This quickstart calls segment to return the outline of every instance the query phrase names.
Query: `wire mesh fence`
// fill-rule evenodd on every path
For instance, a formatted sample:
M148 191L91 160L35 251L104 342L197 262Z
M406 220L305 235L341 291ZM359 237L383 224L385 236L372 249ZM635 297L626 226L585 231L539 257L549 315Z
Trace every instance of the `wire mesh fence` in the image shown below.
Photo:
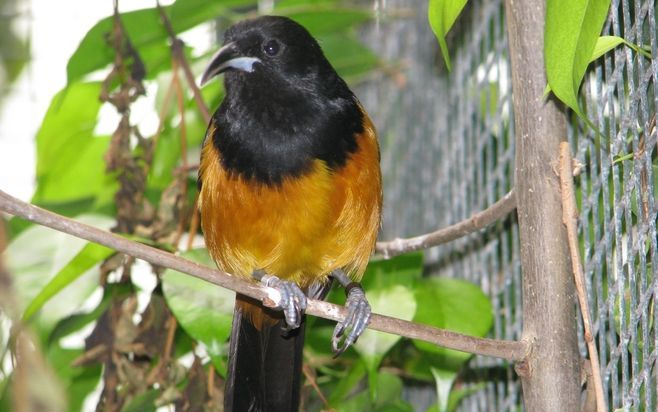
M359 93L380 131L385 188L384 238L418 234L462 220L492 204L513 187L514 163L514 127L511 99L511 81L503 1L470 2L449 39L454 64L450 74L442 65L435 40L427 24L425 11L414 0L388 0L380 13L402 14L411 11L406 18L386 20L364 33L367 43L405 75L395 81L373 80L362 87ZM600 135L572 117L568 136L582 169L576 181L580 212L581 252L583 256L608 405L613 409L654 411L657 406L656 345L658 337L654 304L658 289L656 260L656 188L653 177L658 171L656 148L656 109L658 105L658 60L645 57L628 47L619 47L593 65L583 85L583 106ZM522 329L518 230L514 216L484 231L426 252L428 271L437 275L465 278L481 286L492 300L495 318L492 338L519 339ZM494 359L475 357L457 385L482 388L462 402L461 410L512 411L521 407L520 385L510 364ZM613 0L603 34L619 36L657 56L658 52L655 1L647 0ZM430 402L426 393L411 388L408 393L420 410Z
M614 409L654 411L656 407L656 334L654 305L657 289L656 278L656 214L654 174L658 165L656 154L656 109L658 105L658 60L645 57L628 48L620 48L597 63L584 85L585 99L589 117L601 132L601 136L572 127L570 138L577 150L577 156L584 166L580 181L582 201L580 221L586 271L598 334L597 338L609 403ZM612 1L611 12L603 32L625 38L629 42L649 48L654 57L658 49L654 1Z

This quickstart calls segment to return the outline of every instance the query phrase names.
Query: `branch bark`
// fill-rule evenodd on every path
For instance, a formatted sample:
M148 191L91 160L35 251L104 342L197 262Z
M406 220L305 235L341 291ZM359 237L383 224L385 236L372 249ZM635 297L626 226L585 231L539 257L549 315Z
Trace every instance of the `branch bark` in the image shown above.
M110 248L157 265L173 269L259 300L268 306L276 306L277 297L274 290L204 266L169 253L84 224L56 214L19 200L0 190L0 210L36 223ZM509 341L478 338L382 315L373 314L368 328L409 338L423 340L440 346L465 352L517 361L523 359L529 351L529 344L525 341ZM309 300L306 313L312 315L336 321L344 319L347 313L344 307L317 300Z
M512 85L516 136L515 185L519 226L521 264L523 275L523 338L533 342L533 350L528 359L516 368L522 380L525 409L533 412L572 411L580 410L580 363L576 327L574 287L569 265L566 230L561 224L562 212L558 177L556 171L559 144L566 136L566 115L552 100L545 101L542 97L544 88L547 83L543 52L546 5L544 0L505 0L505 6L512 74Z
M488 208L473 215L469 218L448 227L442 228L430 233L409 238L399 238L389 241L377 242L375 252L381 254L387 259L401 254L424 249L446 243L475 232L488 226L510 214L516 207L516 198L513 189Z
M569 248L573 274L579 303L583 321L584 337L589 353L592 372L592 381L596 398L596 412L602 412L606 411L605 399L601 377L599 358L594 336L587 297L585 278L580 258L577 231L577 221L578 215L573 184L572 163L568 142L561 142L560 147L560 158L559 171L563 212L563 222L567 230Z

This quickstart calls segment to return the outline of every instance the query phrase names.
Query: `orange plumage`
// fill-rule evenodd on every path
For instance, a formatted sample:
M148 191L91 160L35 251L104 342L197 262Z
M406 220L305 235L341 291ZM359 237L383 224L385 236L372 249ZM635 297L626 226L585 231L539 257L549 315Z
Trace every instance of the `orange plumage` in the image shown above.
M315 281L324 281L331 271L342 268L356 281L361 278L373 249L380 223L382 196L378 146L374 129L368 117L364 116L364 131L357 139L358 149L350 157L343 168L332 172L322 160L315 160L312 169L303 176L284 180L281 185L273 186L251 181L227 171L222 167L220 154L208 138L203 148L200 175L203 184L199 198L203 230L208 250L220 269L241 277L250 278L253 270L262 269L283 279L295 281L304 289ZM211 125L209 134L222 133Z

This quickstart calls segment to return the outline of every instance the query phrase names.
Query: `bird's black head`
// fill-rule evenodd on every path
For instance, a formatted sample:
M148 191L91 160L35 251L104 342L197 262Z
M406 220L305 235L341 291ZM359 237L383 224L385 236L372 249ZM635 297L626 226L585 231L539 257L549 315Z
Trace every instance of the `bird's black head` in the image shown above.
M225 79L227 90L239 85L257 91L263 98L269 90L274 92L272 98L281 97L280 91L330 94L337 92L336 87L340 88L342 82L326 58L317 42L304 27L289 18L278 16L265 16L242 21L228 28L224 37L224 45L213 57L202 77L202 85L220 73L226 72Z
M309 170L315 159L323 160L330 168L343 167L348 157L357 149L356 137L363 129L363 116L355 97L327 60L317 42L304 27L287 17L265 16L236 23L226 31L224 45L213 57L202 77L202 84L221 73L225 73L226 96L213 118L217 132L212 138L222 158L224 168L248 178L254 178L263 183L279 183L288 177L298 176Z

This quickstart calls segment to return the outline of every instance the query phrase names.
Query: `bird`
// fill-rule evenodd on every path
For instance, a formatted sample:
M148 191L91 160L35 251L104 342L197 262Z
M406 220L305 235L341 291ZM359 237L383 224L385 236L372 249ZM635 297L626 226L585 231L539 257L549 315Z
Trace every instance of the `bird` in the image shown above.
M264 307L260 301L237 293L231 331L224 407L226 411L299 411L302 356L307 298L323 299L334 280L345 288L348 316L336 325L331 344L336 356L354 343L367 326L371 315L370 306L359 283L372 253L381 224L382 192L379 145L373 123L357 98L327 59L318 43L305 27L289 18L280 16L262 16L237 22L225 31L223 45L211 58L201 78L201 87L220 74L224 76L224 98L210 120L202 147L198 178L201 227L209 254L220 270L277 289L282 298L277 311Z

